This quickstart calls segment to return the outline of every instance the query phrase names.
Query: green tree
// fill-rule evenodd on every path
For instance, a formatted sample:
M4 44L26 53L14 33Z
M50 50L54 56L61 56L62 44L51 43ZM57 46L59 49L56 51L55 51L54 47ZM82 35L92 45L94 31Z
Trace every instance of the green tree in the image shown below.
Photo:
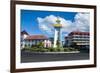
M39 47L44 47L44 46L43 42L40 42L36 45Z

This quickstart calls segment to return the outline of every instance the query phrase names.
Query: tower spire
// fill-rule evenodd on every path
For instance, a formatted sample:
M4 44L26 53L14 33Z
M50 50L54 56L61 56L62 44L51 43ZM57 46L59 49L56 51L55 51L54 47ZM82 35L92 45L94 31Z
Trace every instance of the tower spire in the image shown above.
M60 24L61 21L60 21L58 16L56 21L58 25L59 24Z

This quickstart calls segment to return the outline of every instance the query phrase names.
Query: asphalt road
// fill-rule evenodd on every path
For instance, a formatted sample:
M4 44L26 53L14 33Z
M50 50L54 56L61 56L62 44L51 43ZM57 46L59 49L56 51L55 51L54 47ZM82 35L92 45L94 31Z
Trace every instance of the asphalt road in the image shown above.
M79 53L55 53L57 54L53 53L40 53L28 52L22 51L21 54L21 61L22 63L33 62L41 62L54 61L63 61L76 60L85 60L89 59L89 53L81 53L83 52Z

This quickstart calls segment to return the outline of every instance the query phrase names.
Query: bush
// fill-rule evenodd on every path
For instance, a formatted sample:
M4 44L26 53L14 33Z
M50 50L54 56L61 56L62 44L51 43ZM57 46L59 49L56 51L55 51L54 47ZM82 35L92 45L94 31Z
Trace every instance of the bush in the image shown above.
M55 48L48 48L49 52L54 52L55 50Z
M71 47L65 48L56 48L50 47L52 48L45 48L41 46L38 47L34 46L35 47L31 46L33 47L28 47L21 49L25 51L40 52L67 52L74 51L78 51L78 49L72 48Z
M41 48L33 47L35 48L31 48L28 50L35 52L47 52L49 50L45 48Z
M64 52L68 51L66 50L68 49L64 48Z
M37 48L39 46L36 45L32 45L31 48Z
M43 48L44 46L43 42L40 42L36 45L40 48Z
M56 51L59 52L61 51L61 48L57 48Z
M48 49L46 49L42 48L39 52L48 52Z
M72 51L68 48L65 48L64 51L65 52L69 52Z

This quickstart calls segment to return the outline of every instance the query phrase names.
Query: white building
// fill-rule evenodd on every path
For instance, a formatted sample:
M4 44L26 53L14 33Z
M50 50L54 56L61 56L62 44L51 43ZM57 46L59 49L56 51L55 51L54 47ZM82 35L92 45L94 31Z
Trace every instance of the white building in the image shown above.
M68 36L65 37L65 46L69 46L73 45L73 43L77 46L81 48L83 47L84 48L89 48L90 41L89 43L90 39L89 32L82 32L78 31L74 31L70 33L69 32Z
M51 47L52 45L51 41L45 36L43 35L29 35L26 31L22 31L21 34L21 48L24 48L25 46L32 47L30 46L35 46L39 43L42 42L45 48L46 47Z

